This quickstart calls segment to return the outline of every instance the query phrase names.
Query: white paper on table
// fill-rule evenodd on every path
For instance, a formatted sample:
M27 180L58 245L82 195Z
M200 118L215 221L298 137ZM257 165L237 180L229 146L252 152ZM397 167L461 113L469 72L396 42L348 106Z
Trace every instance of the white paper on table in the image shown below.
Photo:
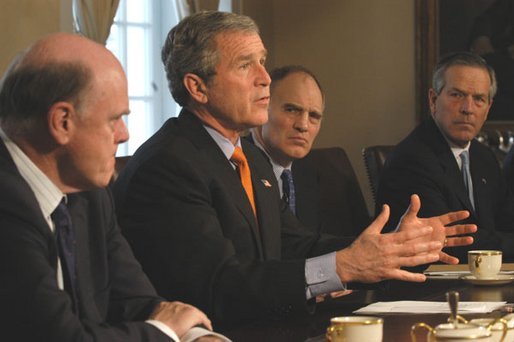
M468 271L425 271L424 274L430 279L458 279L463 276L469 276L472 274Z
M430 279L439 279L443 280L454 279L458 279L462 277L463 276L471 276L471 273L467 270L458 270L456 271L425 271L424 274ZM514 275L514 271L502 271L498 274L505 275Z
M358 314L385 313L450 313L448 302L422 301L393 301L391 302L378 302L359 309L353 312ZM461 301L458 305L458 313L486 313L491 312L503 306L507 302L477 302Z

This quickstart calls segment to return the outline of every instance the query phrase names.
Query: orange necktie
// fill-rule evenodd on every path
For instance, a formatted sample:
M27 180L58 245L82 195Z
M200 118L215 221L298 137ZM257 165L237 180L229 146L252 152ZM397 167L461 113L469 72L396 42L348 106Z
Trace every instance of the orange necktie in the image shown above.
M230 160L236 164L240 176L241 182L249 200L253 210L255 217L256 215L256 210L253 192L250 169L246 158L241 148L236 146L233 154Z

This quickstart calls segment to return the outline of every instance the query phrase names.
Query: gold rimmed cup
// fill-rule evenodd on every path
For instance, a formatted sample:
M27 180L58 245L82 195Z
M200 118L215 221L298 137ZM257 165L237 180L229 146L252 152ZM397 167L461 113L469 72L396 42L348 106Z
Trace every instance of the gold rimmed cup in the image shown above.
M360 342L364 341L377 342L381 342L383 334L383 319L378 317L370 316L344 316L340 317L335 317L330 320L331 324L327 330L326 335L327 341L342 342L342 341L349 342Z
M468 252L468 263L469 269L472 275L478 279L495 279L498 275L500 271L502 263L502 252L497 250L473 250Z

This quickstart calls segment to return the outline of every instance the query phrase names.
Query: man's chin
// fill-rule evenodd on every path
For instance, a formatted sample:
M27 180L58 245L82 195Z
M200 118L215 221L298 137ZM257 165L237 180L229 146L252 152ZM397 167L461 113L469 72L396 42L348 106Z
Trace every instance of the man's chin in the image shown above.
M291 160L295 160L304 158L308 153L310 151L302 150L291 150L293 151L289 151L288 156Z
M451 141L452 142L459 147L464 148L466 147L469 142L473 139L472 135L467 135L465 136L461 136L452 138Z

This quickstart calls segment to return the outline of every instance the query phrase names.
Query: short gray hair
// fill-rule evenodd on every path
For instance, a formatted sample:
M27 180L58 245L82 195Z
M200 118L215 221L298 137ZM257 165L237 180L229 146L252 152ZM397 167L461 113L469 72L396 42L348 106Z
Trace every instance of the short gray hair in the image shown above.
M183 84L183 79L186 73L194 73L207 83L215 74L215 69L219 59L217 48L214 39L218 34L229 31L255 32L259 33L258 27L252 19L246 16L227 12L209 11L203 11L184 18L169 32L163 47L161 55L172 96L179 105L184 106L188 103L190 96Z
M458 65L461 66L467 66L479 68L487 71L490 79L489 98L490 102L496 94L497 88L497 83L495 73L492 67L488 65L484 59L475 53L467 52L456 52L443 56L438 63L435 68L432 79L432 86L437 95L439 95L446 84L445 75L448 68Z

